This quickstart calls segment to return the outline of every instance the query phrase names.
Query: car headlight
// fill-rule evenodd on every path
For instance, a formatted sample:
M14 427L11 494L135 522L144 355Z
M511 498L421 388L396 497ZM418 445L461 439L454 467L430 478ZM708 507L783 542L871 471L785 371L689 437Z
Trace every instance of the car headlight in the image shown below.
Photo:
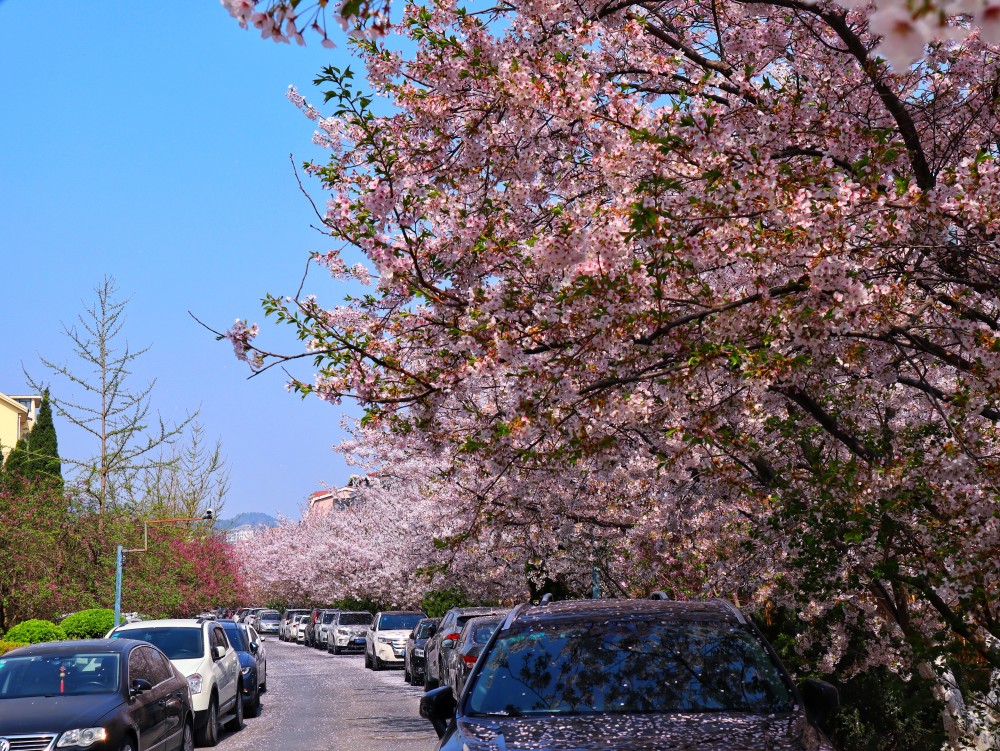
M242 675L247 676L251 672L252 668L252 667L248 666L241 669L241 671Z
M385 637L377 637L377 641L380 643L385 644L390 644L391 640L389 638Z
M192 694L198 694L202 692L203 688L203 678L200 674L196 673L186 677Z
M348 629L344 628L336 628L336 633L342 636L348 636L350 633Z
M414 648L413 653L414 656L420 657L424 657L424 649Z
M86 748L98 742L106 741L108 737L107 731L102 727L97 727L93 728L75 729L64 732L61 736L57 744L56 748L73 747L79 747Z

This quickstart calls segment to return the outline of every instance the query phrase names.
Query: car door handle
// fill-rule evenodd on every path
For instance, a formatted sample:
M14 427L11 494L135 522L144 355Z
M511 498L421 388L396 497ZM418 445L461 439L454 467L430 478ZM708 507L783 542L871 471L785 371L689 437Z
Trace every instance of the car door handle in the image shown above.
M163 707L167 706L169 700L165 699L161 699L157 702L159 706Z

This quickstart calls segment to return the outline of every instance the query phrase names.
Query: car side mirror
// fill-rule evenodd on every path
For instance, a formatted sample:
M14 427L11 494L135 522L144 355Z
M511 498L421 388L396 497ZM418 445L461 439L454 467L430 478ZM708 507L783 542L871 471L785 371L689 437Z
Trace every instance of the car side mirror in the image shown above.
M252 654L256 655L259 651L259 644L256 642L251 642L249 645L249 650Z
M443 639L441 643L442 648L454 648L457 642L453 639Z
M839 711L839 694L835 686L827 682L816 679L806 679L799 684L798 688L803 700L807 716L816 723L822 725L829 721Z
M439 738L443 736L449 724L454 717L457 707L457 703L450 686L443 686L425 693L420 701L419 710L420 716L430 721Z
M136 678L131 681L130 692L130 696L137 696L146 691L150 691L153 687L149 680L142 678Z
M226 648L220 645L214 647L212 652L214 660L219 660L226 656Z

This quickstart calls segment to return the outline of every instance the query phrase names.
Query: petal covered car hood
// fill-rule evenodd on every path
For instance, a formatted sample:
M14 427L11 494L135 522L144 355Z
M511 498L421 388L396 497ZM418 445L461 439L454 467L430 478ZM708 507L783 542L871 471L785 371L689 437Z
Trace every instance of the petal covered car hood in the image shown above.
M466 748L470 751L630 751L836 751L801 714L767 716L732 713L706 713L669 715L620 715L501 718L461 718L457 731L441 748L449 750Z
M100 725L102 719L124 702L120 694L115 693L67 696L8 698L0 699L0 737L23 734L50 733L60 733L66 730Z

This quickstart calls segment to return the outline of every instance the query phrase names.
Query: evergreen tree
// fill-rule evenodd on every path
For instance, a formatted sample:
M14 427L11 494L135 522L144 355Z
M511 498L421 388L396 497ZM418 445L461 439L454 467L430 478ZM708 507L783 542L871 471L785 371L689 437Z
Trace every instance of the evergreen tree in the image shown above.
M49 397L49 389L43 391L41 404L38 412L36 421L29 435L30 459L28 475L30 479L43 479L54 484L57 488L61 489L63 484L56 431L53 419L52 409Z
M61 464L58 453L58 444L49 396L48 389L44 389L42 400L35 422L28 434L19 440L7 460L4 473L9 477L18 477L28 484L43 483L47 486L61 490L63 483Z

